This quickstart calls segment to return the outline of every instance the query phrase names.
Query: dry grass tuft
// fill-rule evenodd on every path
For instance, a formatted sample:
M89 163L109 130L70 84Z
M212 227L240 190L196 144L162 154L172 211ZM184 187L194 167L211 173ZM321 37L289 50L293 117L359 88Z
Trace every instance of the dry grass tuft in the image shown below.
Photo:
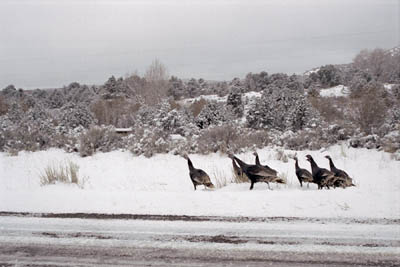
M69 184L76 184L83 189L85 179L80 179L78 175L79 170L79 166L75 163L71 161L70 162L50 165L45 168L43 173L40 174L40 183L42 186L52 184L59 182Z
M217 189L222 188L226 186L231 182L229 178L225 175L225 173L216 169L215 168L212 172L212 176L214 177L215 184L214 184Z

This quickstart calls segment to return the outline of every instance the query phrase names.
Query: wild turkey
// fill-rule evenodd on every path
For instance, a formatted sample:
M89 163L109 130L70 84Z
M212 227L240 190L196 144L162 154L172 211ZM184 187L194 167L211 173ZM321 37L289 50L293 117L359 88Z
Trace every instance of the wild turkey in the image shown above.
M265 168L271 172L272 174L273 172L276 177L278 173L277 172L277 171L271 168L267 165L261 165L258 154L259 153L255 152L253 154L255 157L255 161L256 165L261 166Z
M300 168L298 164L298 159L295 155L294 159L295 161L295 165L296 175L300 183L301 187L303 182L308 182L307 187L309 187L309 183L313 182L313 177L311 173L308 170Z
M183 155L183 156L186 160L187 158L189 170L189 174L194 186L194 190L196 190L196 186L201 185L203 185L210 188L214 188L214 186L211 181L207 173L204 171L203 170L194 168L194 167L191 160L190 159L187 154Z
M333 161L329 155L325 156L329 161L330 169L335 175L337 177L341 179L337 179L335 186L340 186L344 187L355 186L352 181L352 179L344 170L338 169L335 166L333 162Z
M254 186L255 183L260 182L267 182L265 183L272 182L285 183L285 181L284 180L277 177L273 173L262 166L255 165L251 165L247 164L231 154L227 155L232 159L236 161L239 165L242 171L246 174L249 179L251 183L250 190L252 190Z
M269 183L270 182L277 182L282 180L279 177L278 179L278 175L277 171L271 168L267 165L261 165L257 151L252 154L255 156L255 162L257 166L259 166L263 167L268 171L271 173L271 177L268 177L268 180L264 182L268 183L267 184L269 189L271 189ZM273 179L274 178L276 179Z
M335 180L335 176L334 173L328 170L323 168L319 168L317 164L315 162L311 155L306 155L307 160L310 162L312 170L313 182L317 184L318 184L318 189L322 189L325 186L329 189L330 182Z

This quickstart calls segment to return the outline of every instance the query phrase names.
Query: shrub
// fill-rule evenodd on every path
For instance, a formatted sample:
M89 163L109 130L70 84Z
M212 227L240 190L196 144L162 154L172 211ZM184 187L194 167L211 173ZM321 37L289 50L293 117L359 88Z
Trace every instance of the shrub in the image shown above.
M308 89L307 92L307 96L314 98L318 98L320 95L320 93L316 86L311 85Z
M99 125L112 125L116 127L127 127L134 124L134 114L138 111L140 107L139 103L133 101L129 101L124 98L115 98L113 99L103 100L103 99L96 101L90 108L93 113L95 118Z
M221 152L227 152L228 148L234 151L238 151L237 150L238 145L234 143L239 139L238 131L233 126L229 125L225 125L223 126L219 126L211 127L203 131L199 137L198 142L198 148L199 152L205 154L207 153L220 151Z
M121 138L112 128L108 128L92 127L87 131L80 136L79 141L80 141L79 152L82 157L89 156L93 155L97 150L104 152L108 152L112 150L120 147Z
M141 128L135 129L135 133L130 141L130 150L133 154L138 155L142 154L146 157L150 157L157 153L165 153L169 152L170 148L170 143L167 134L163 131L157 128L150 128L144 127L146 128Z
M238 133L239 137L234 143L236 146L233 148L237 151L243 151L249 148L261 148L266 146L271 143L271 139L267 131L265 130L242 129L235 129Z
M200 98L200 99L193 102L193 104L191 104L189 108L191 111L194 117L197 117L206 105L207 103L207 101L202 98Z
M309 99L312 105L319 113L325 120L326 122L331 123L336 123L345 119L344 118L343 106L347 105L347 99L343 97L338 98L318 97L310 97Z
M169 99L168 102L170 106L170 110L174 110L175 109L177 110L181 109L181 105L173 99Z
M377 91L371 91L368 93L363 95L359 100L354 102L355 115L353 119L361 128L364 132L368 134L372 133L374 128L379 128L384 122L388 109L383 99L379 96Z

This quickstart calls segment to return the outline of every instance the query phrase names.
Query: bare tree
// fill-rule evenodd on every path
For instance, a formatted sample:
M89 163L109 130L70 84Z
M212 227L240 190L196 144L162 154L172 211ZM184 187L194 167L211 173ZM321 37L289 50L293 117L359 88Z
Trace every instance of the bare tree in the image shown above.
M146 72L145 77L147 81L164 81L168 79L168 73L167 69L163 63L162 63L157 59L155 59L147 69Z
M143 95L145 102L151 105L159 103L161 100L167 96L168 86L168 73L167 69L164 64L157 59L156 58L148 68L145 74L145 78L147 82L147 87L146 85L145 91Z
M157 59L155 59L147 69L145 73L144 77L140 77L137 73L132 74L125 79L125 82L127 85L135 94L138 102L153 106L159 103L163 98L167 97L169 84L168 80L169 76L167 69L164 64Z
M400 54L393 54L383 49L378 48L371 51L367 50L363 50L354 58L353 62L353 66L357 69L365 71L372 75L374 79L381 82L385 82L398 83L400 79Z

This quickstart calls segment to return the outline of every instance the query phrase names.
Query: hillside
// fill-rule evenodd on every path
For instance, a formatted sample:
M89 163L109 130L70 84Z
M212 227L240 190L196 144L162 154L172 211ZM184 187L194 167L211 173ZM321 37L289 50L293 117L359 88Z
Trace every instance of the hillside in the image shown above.
M24 91L11 85L0 91L0 151L16 154L21 151L38 151L57 147L69 152L78 152L83 157L92 155L98 151L107 152L119 149L129 150L135 155L150 157L159 153L180 154L184 153L243 152L267 146L279 146L289 149L306 149L317 150L345 140L349 146L372 148L394 153L396 158L400 158L400 138L398 134L400 122L400 74L394 66L399 65L398 55L379 49L371 51L361 51L351 64L321 66L306 75L289 75L281 73L248 73L244 79L235 78L231 81L207 81L203 78L183 80L176 77L134 75L124 78L111 77L101 86L88 86L74 82L60 89ZM123 135L116 133L116 128L131 128L131 133ZM158 65L149 68L162 67Z

